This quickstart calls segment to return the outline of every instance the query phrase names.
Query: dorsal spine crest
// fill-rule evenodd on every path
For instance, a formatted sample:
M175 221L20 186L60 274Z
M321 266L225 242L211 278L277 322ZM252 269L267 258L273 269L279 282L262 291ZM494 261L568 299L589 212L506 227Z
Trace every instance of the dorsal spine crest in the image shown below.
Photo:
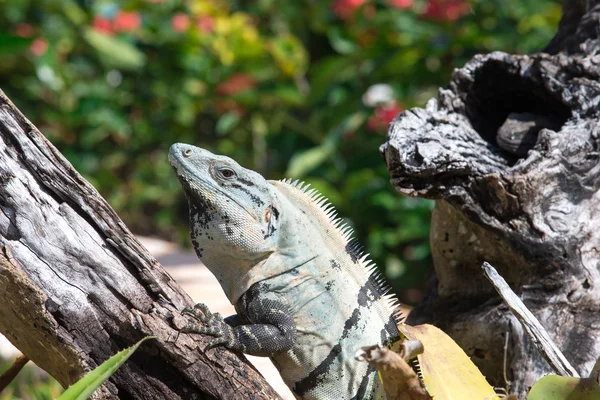
M307 196L309 201L324 214L331 225L335 229L340 233L348 250L355 254L359 262L373 281L377 284L378 288L383 295L384 301L391 311L391 316L397 324L402 323L404 319L401 312L398 308L399 302L395 296L389 293L391 289L387 284L373 261L369 259L369 253L365 253L357 239L353 237L353 228L342 218L337 216L337 211L327 198L319 192L314 187L309 189L310 185L298 180L284 179L280 181L300 191Z

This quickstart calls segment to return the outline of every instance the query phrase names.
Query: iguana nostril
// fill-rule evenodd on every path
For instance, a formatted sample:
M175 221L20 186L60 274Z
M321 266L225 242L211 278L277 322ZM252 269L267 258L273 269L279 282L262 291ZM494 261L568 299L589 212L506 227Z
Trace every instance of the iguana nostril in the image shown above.
M186 157L190 157L192 153L192 150L190 149L185 149L187 150L183 151L183 156Z

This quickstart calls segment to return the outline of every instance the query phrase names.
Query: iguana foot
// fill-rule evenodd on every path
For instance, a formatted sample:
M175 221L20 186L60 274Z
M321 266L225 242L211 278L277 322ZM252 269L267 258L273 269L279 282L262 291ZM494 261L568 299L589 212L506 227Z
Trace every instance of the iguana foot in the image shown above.
M234 335L232 327L226 323L220 313L212 313L205 304L200 303L193 306L188 306L182 310L182 314L186 314L190 315L196 320L203 324L188 324L180 330L185 333L195 333L213 336L215 338L210 341L209 347L211 348L220 345L231 346Z

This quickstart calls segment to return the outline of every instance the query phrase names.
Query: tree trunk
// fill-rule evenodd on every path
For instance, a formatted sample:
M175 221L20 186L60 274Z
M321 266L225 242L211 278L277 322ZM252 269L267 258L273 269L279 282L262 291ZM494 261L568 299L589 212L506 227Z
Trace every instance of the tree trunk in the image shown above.
M279 398L244 357L220 348L206 350L210 338L197 335L179 334L172 324L180 317L179 310L193 302L129 231L116 214L97 192L16 108L0 90L0 295L5 301L0 310L0 331L21 351L66 387L113 354L148 335L154 335L157 339L145 343L121 369L95 394L95 398L151 399L250 398Z
M410 314L409 323L434 323L451 335L476 362L493 385L504 386L502 375L504 336L510 331L508 362L512 391L522 396L539 377L552 371L533 347L516 321L481 272L482 261L490 261L540 320L569 360L582 375L588 374L600 352L600 228L600 110L600 69L599 42L600 1L566 1L558 33L543 52L530 55L511 55L499 52L476 56L454 73L448 89L440 89L438 101L431 99L425 109L413 109L400 114L391 124L387 141L381 148L394 186L403 194L436 199L436 206L432 216L431 242L436 279L425 301Z

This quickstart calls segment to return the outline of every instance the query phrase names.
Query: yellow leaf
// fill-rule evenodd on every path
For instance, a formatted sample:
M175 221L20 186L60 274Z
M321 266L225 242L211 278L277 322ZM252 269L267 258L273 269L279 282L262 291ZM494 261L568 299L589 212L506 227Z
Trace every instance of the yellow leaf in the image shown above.
M421 340L425 350L418 358L426 389L435 400L449 400L456 399L467 400L500 399L492 387L466 354L451 338L439 329L428 324L413 326L402 324L398 326L401 333L409 339Z

